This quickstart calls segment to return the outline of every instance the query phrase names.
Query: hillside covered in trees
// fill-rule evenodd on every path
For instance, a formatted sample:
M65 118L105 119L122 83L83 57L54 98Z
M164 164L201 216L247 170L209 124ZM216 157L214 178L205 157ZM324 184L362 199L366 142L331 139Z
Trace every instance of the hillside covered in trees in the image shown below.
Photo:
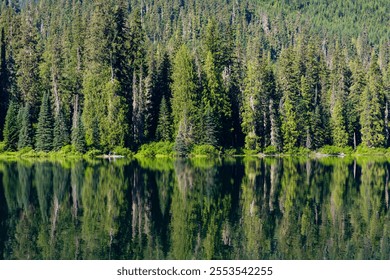
M341 148L351 147L386 148L390 146L389 117L390 93L390 3L386 0L324 0L281 0L277 1L255 0L49 0L1 0L0 5L0 138L5 150L13 151L26 149L49 152L70 145L79 152L95 149L107 152L119 147L125 147L135 151L144 144L161 141L173 143L178 155L186 155L197 145L207 145L222 149L241 148L257 151L269 150L291 152L301 148L316 150L329 144Z

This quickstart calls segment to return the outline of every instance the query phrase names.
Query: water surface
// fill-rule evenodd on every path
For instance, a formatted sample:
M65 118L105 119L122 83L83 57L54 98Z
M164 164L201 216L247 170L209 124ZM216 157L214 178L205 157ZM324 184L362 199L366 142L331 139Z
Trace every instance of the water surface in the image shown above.
M126 161L62 161L56 162L20 160L16 161L0 161L0 258L5 259L390 259L389 164L386 160L362 158L356 159L327 158L315 160L310 159L274 158L252 159L198 160L149 159Z

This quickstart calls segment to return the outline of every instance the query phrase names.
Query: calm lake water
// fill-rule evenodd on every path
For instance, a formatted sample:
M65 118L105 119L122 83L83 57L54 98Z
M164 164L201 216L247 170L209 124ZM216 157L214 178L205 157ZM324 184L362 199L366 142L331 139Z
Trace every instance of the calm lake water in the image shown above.
M56 162L34 161L0 161L0 258L5 259L390 259L389 164L386 160L363 158L353 159L325 158L317 160L268 158L254 159L188 160L148 159L129 161L66 161Z

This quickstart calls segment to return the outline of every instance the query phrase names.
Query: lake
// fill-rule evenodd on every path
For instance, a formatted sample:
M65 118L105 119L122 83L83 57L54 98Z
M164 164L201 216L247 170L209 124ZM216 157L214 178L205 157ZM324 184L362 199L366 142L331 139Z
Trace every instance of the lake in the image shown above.
M318 159L296 158L263 158L194 159L190 160L158 159L120 160L112 162L104 160L82 161L68 160L53 162L37 160L0 161L0 259L390 259L389 161L379 158L329 158Z

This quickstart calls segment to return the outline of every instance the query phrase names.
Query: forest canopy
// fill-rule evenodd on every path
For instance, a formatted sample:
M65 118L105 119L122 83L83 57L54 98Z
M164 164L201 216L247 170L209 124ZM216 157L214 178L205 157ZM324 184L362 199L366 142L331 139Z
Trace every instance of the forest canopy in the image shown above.
M79 153L96 148L106 153L121 146L137 151L143 144L160 141L172 142L178 155L187 155L196 144L220 149L241 148L257 151L269 150L283 152L292 152L300 148L315 150L328 145L343 148L351 147L386 148L390 146L389 122L390 72L390 3L385 0L366 1L362 0L281 0L277 1L255 0L168 1L130 0L40 0L32 1L2 0L0 6L0 137L5 150L14 151L28 148L46 152L70 145Z

